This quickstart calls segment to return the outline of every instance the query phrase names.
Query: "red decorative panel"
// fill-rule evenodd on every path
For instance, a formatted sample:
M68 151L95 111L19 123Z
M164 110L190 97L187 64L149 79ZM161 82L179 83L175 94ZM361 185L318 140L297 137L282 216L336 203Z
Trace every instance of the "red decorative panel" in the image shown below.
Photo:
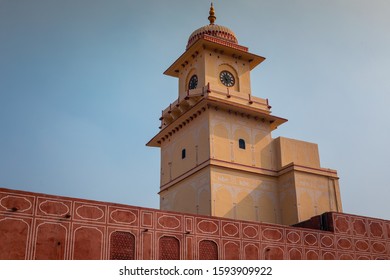
M386 223L387 233L387 238L390 239L390 223Z
M180 247L179 240L174 237L168 236L164 236L159 239L159 259L162 260L179 260L180 258Z
M264 245L263 249L263 253L264 259L269 260L283 260L284 258L284 250L283 246Z
M302 231L296 230L286 230L286 239L287 243L292 244L300 245L302 242L302 240L301 235Z
M349 221L347 216L338 215L334 215L334 218L335 232L338 233L350 234L350 226Z
M53 222L39 221L36 227L36 237L35 246L34 259L41 260L61 260L65 259L65 254L66 242L69 229L69 223L57 223Z
M288 247L287 250L288 254L288 258L291 260L302 260L303 258L303 252L302 254L303 249L301 248L292 247Z
M242 232L243 238L254 239L258 239L259 235L259 225L253 224L249 224L243 223L242 226Z
M373 258L373 259L378 260L389 260L389 257L387 256L376 256L374 257Z
M78 260L98 260L103 259L102 252L103 254L103 229L99 227L95 227L89 226L77 225L73 232L73 259Z
M351 250L353 249L353 245L351 239L346 237L339 237L335 239L337 240L336 244L337 248L343 250Z
M240 258L240 247L238 242L236 241L225 241L224 246L224 259L227 260L239 260Z
M110 242L110 259L113 260L134 260L135 258L135 239L134 235L128 232L118 231L111 233Z
M185 231L189 232L193 232L194 230L194 218L192 217L185 217Z
M372 221L372 220L368 222L369 224L370 236L374 238L384 238L384 232L383 227L381 222L377 221Z
M82 220L101 223L105 222L105 220L106 206L104 205L93 204L78 202L76 201L74 205L74 220Z
M352 260L354 259L354 255L351 253L339 253L338 259L341 260Z
M141 236L142 242L142 255L141 259L146 260L150 260L154 257L152 257L152 253L155 251L155 247L153 243L153 238L152 233L146 232L142 232Z
M71 213L72 201L54 199L50 198L51 199L44 197L38 197L37 202L37 216L54 217L70 218Z
M195 243L194 245L195 240L194 236L188 236L188 234L185 238L185 243L186 247L184 251L185 257L184 255L184 259L188 260L192 260L195 259L194 254L194 249Z
M307 246L315 246L317 247L319 243L318 242L318 234L314 233L308 233L306 232L302 235L304 235L304 244Z
M218 260L218 248L217 244L213 241L209 240L203 240L199 242L199 259L202 260Z
M219 227L218 222L210 219L202 219L198 218L196 219L197 223L197 229L198 233L213 235L219 235Z
M133 226L138 226L138 219L139 211L135 209L130 209L113 207L109 207L109 223L114 224L119 224Z
M283 230L276 228L268 227L264 227L262 228L263 238L264 240L275 241L281 241L283 237Z
M360 260L371 260L371 257L368 255L360 255L356 254L355 257L355 259Z
M178 231L181 230L182 226L182 217L181 215L177 215L162 213L157 213L157 224L156 228L159 229L170 230L174 230Z
M0 214L0 260L21 260L28 259L28 248L27 248L31 227L31 220L26 218L6 217Z
M259 258L259 246L256 244L250 243L246 243L248 244L244 244L244 259L247 260L258 260Z
M355 242L355 251L368 252L370 248L369 241L364 239L356 239Z
M359 236L367 236L367 232L366 223L365 219L357 218L354 217L352 220L352 222L353 234Z
M385 254L386 252L386 244L385 242L377 241L372 241L371 245L372 249L372 252L376 254Z
M239 237L239 223L222 221L222 236L231 237Z
M33 211L34 198L30 196L13 194L4 192L0 192L0 212L15 212L19 214L27 214L32 215Z
M323 248L327 248L329 249L334 248L334 235L332 234L322 234L322 233L318 236L320 236L320 246Z
M305 252L305 259L308 260L316 260L320 259L319 256L319 250L313 249L306 249Z
M336 260L336 253L332 251L322 251L322 259L325 260Z
M153 225L153 212L149 211L141 211L141 225L142 227L146 227L151 228Z

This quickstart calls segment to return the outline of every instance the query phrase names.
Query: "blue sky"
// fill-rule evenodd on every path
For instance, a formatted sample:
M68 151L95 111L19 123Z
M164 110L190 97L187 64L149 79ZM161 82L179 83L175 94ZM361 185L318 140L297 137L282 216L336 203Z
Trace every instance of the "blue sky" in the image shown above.
M144 146L158 131L160 111L177 97L177 79L161 74L184 52L188 37L195 29L207 24L209 1L95 0L0 0L0 187L158 208L159 168L159 149ZM214 2L218 24L227 26L235 32L241 45L249 47L250 51L268 58L251 75L253 95L269 99L274 114L290 120L274 132L273 137L282 136L319 143L321 166L338 170L344 211L348 213L390 219L390 188L388 171L390 155L390 2L385 0L300 0L246 1L220 0Z

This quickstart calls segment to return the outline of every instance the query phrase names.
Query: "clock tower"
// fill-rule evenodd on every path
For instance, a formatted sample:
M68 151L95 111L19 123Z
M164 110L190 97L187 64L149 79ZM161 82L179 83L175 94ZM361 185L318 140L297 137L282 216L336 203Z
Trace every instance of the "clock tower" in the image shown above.
M320 167L317 144L281 137L275 139L271 137L271 132L288 120L272 115L268 99L252 96L250 81L250 71L263 62L265 58L249 52L247 47L239 45L236 35L229 28L215 24L216 17L212 4L208 18L210 23L194 31L189 37L185 52L163 73L178 79L178 98L162 111L160 131L146 145L161 148L160 209L165 210L239 219L285 224L294 224L327 211L342 211L337 171Z

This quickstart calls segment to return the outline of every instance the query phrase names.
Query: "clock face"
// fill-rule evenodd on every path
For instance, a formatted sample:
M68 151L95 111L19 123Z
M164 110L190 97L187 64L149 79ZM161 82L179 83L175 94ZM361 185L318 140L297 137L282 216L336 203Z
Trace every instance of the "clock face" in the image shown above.
M198 83L198 79L197 75L194 75L190 78L188 87L191 91L191 89L195 89L196 88Z
M230 87L234 86L235 82L234 75L227 71L222 71L220 74L220 80L224 86Z

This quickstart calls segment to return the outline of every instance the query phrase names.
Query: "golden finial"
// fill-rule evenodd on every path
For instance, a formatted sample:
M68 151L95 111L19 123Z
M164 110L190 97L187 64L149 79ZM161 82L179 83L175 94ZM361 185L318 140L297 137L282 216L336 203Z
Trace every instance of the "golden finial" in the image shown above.
M215 12L214 13L213 3L211 3L210 11L209 12L209 16L208 18L210 22L210 25L213 25L216 19Z

